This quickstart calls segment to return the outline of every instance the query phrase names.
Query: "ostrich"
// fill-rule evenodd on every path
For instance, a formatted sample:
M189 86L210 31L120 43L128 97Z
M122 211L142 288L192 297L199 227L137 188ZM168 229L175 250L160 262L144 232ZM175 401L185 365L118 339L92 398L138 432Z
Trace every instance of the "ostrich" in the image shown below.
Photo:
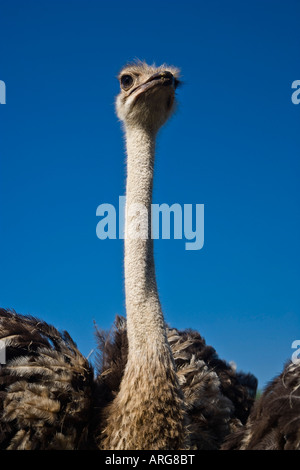
M117 115L123 124L126 138L127 169L124 265L125 275L126 319L118 317L110 334L95 330L99 345L99 355L96 374L88 360L82 356L67 332L60 333L53 326L29 316L23 316L8 310L0 309L0 338L6 342L7 363L0 368L0 449L92 449L133 450L218 449L228 434L239 428L245 423L253 402L257 380L250 374L237 373L229 364L218 358L214 349L207 345L199 333L190 330L180 331L165 325L156 283L151 228L151 210L154 164L155 142L158 131L173 113L175 106L175 91L180 82L178 69L164 65L157 67L138 62L125 66L119 74L120 92L116 100ZM142 220L137 209L146 208L147 217Z
M281 374L273 379L266 388L261 396L254 405L245 426L241 428L227 437L222 447L222 450L300 450L300 363L287 362Z

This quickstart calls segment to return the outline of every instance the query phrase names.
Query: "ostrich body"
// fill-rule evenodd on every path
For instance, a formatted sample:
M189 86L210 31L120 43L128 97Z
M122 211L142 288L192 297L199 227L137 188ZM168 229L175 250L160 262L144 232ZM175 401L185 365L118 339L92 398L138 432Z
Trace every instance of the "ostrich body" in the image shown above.
M226 441L222 447L223 450L300 450L300 363L296 364L289 362L284 368L282 373L271 381L253 407L245 426L241 428L236 432L227 437Z
M117 115L123 123L126 137L127 167L125 232L125 276L126 320L117 319L114 329L108 338L98 331L101 359L97 377L89 363L80 353L67 333L61 334L53 327L31 317L24 317L7 310L0 310L0 338L7 342L7 364L0 368L0 449L93 448L119 450L162 450L219 448L226 435L244 424L252 404L256 386L255 377L236 373L228 364L218 358L213 348L208 347L198 333L191 331L181 332L166 327L157 290L151 234L151 213L155 144L157 132L172 114L175 102L175 90L179 82L179 70L166 66L156 67L138 63L124 67L119 76L121 90L116 102ZM145 208L146 217L141 219L140 214Z
M35 318L0 309L0 338L6 342L6 364L0 367L0 449L20 450L71 449L103 449L103 430L107 436L107 413L119 391L128 355L128 342L125 319L117 317L113 327L109 333L96 329L96 335L99 345L96 371L82 355L66 331L61 333L52 326ZM219 358L214 349L207 345L199 333L189 330L181 332L173 328L166 328L167 335L174 359L186 409L190 444L193 449L218 449L228 434L241 427L245 423L253 402L257 380L250 374L237 374L229 364Z

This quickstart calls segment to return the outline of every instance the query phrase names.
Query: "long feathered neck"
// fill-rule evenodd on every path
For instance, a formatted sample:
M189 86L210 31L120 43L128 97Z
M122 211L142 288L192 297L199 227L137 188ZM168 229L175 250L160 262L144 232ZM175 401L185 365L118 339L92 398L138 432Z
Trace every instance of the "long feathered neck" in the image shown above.
M153 241L151 237L151 210L154 166L155 144L155 135L142 128L128 128L126 132L127 160L126 209L125 218L125 286L127 321L129 349L129 359L132 355L144 354L148 347L153 348L153 342L159 350L168 348L163 317L157 289L153 250Z
M119 392L107 411L107 423L102 435L101 447L105 449L124 450L164 450L182 449L185 440L183 400L170 347L168 342L156 284L153 251L153 242L151 238L151 210L155 141L155 136L144 129L126 129L127 161L127 187L125 225L125 285L127 320L127 331L129 348L127 361Z

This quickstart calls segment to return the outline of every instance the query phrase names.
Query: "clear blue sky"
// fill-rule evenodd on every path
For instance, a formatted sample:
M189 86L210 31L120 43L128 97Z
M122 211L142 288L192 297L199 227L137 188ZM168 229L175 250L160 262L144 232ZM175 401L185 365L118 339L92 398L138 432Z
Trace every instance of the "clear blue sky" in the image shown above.
M184 85L178 92L179 107L177 113L160 134L157 154L154 199L158 203L203 203L205 207L205 245L201 251L185 251L184 240L157 240L155 244L158 285L167 322L178 328L196 328L224 359L237 362L238 368L255 373L261 387L282 369L283 364L292 355L291 342L300 338L300 262L299 139L300 107L291 102L292 82L300 78L300 2L296 0L161 1L27 0L0 0L0 79L6 82L8 103L0 108L0 305L40 317L70 332L85 356L94 348L93 319L100 327L109 328L116 314L124 314L123 261L123 240L100 241L96 236L96 207L102 203L117 204L119 195L124 195L125 165L122 131L114 113L114 98L118 91L116 76L123 64L135 58L157 63L167 62L181 68Z

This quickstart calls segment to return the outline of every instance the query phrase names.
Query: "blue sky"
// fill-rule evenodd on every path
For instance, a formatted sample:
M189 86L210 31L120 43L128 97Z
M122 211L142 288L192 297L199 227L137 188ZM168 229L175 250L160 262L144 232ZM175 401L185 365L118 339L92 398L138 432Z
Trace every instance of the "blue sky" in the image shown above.
M124 138L114 111L114 98L119 89L116 77L123 64L136 58L159 64L165 62L181 68L184 85L178 92L179 109L159 135L155 173L154 203L205 204L205 242L202 251L186 251L184 240L155 240L155 251L158 285L166 320L176 328L196 328L222 357L236 362L239 369L254 372L262 386L282 369L283 364L292 355L291 343L300 337L300 282L299 140L300 106L291 102L291 83L300 78L299 50L300 46L300 1L257 0L163 1L142 2L138 1L52 0L0 0L0 79L6 82L8 104L0 106L0 306L40 317L60 328L68 330L86 356L94 348L93 321L103 328L110 328L116 314L124 314L123 261L123 240L99 240L96 236L96 208L103 203L116 204L125 187Z

